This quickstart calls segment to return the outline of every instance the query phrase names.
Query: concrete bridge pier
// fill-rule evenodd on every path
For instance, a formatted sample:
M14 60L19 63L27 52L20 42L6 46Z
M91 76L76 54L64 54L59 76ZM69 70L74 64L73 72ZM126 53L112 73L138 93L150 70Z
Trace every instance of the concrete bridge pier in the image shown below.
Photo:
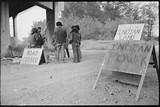
M10 36L9 21L9 6L7 2L0 2L1 4L0 3L1 7L0 5L1 10L0 8L1 20L1 36L0 34L1 38L1 57L5 55L7 53L7 49L10 44Z

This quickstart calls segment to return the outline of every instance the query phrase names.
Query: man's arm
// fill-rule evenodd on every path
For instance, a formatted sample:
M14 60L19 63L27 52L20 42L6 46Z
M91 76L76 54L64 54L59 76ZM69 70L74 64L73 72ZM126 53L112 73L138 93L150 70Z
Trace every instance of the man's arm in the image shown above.
M64 37L67 38L67 31L65 29L64 33Z

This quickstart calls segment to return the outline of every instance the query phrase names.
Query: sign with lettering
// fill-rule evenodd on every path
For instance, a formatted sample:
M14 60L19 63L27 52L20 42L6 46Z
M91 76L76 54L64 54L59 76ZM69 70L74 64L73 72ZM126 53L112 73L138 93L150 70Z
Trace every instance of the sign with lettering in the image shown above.
M121 40L113 42L112 47L108 54L107 58L105 62L105 68L109 69L110 70L124 72L134 74L138 74L140 75L144 73L141 71L145 71L143 69L148 66L149 61L151 54L153 46L153 44L152 43L138 40L139 41L119 41Z
M23 54L21 62L21 64L31 64L38 65L40 61L42 53L42 50L44 49L40 48L25 48Z
M117 30L114 40L140 40L141 39L141 35L143 30L144 24L122 24L118 26L118 30Z
M111 42L110 47L106 53L106 54L102 63L97 77L95 82L93 86L93 89L95 89L99 78L103 68L113 71L118 71L119 74L127 73L130 74L136 74L140 76L141 76L140 82L139 83L138 90L136 96L136 101L138 100L143 83L144 79L147 69L150 59L152 52L154 52L153 44L154 43L150 42L141 41L141 35L143 30L144 24L121 24L123 25L119 25L114 40L116 41ZM157 70L158 72L158 67ZM123 73L120 73L121 72ZM122 78L123 80L123 77Z

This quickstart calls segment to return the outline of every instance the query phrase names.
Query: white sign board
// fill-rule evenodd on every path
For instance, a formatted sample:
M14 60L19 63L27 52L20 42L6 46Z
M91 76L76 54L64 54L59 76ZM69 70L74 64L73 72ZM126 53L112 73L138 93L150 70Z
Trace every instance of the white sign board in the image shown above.
M25 48L23 54L21 62L21 64L31 64L38 65L40 61L42 53L42 50L44 49L40 48Z
M117 41L113 42L112 47L112 48L109 52L106 58L105 64L104 64L106 69L113 71L116 71L128 73L140 75L145 74L142 72L146 72L142 69L147 68L151 54L153 46L154 45L150 42L147 42L138 40L122 41L118 40L120 41Z
M122 24L120 25L119 25L115 36L114 40L140 40L141 39L141 35L143 30L144 24Z

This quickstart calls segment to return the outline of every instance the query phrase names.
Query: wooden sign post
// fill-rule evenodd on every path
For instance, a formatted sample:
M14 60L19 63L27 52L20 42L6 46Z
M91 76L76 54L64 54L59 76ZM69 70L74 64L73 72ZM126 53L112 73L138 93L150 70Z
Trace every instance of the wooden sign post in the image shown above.
M43 48L25 48L23 54L22 59L20 64L28 64L39 65L42 60L45 62L44 53L43 52Z

